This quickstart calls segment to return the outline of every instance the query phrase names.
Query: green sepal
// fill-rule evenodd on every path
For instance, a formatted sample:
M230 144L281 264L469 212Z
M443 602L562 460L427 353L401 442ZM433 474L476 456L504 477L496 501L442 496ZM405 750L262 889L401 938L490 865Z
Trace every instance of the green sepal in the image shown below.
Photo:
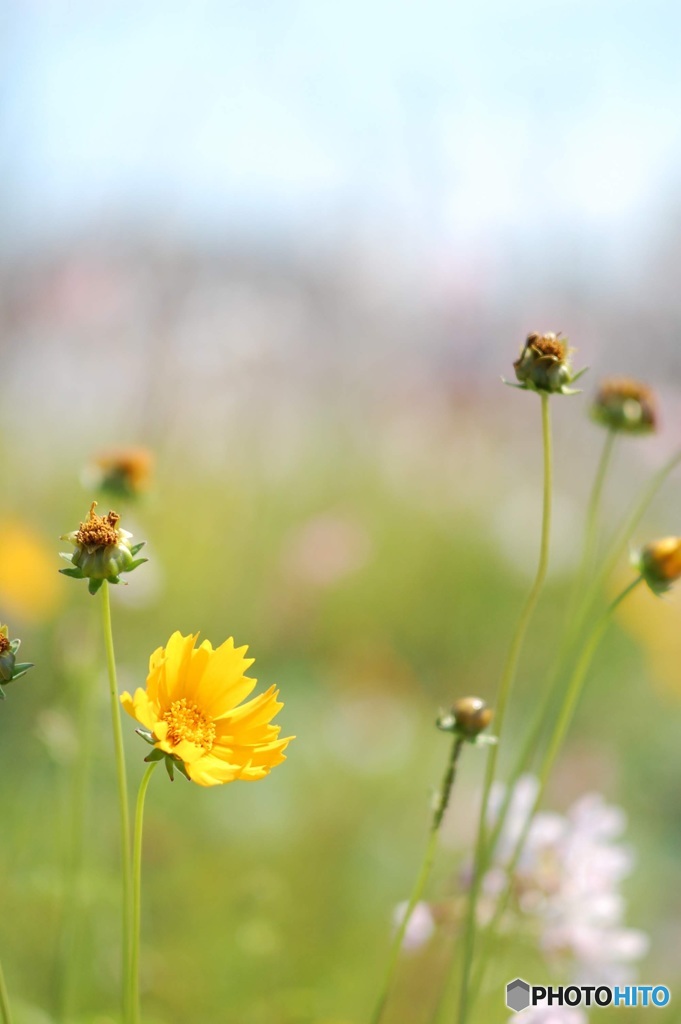
M116 575L117 576L107 577L107 582L108 582L113 585L117 585L121 583L122 582L120 578L120 576Z
M91 595L95 595L104 583L104 580L100 578L101 579L90 578L88 585L88 590Z
M59 557L69 563L69 565L73 565L73 553L59 552Z
M6 695L4 691L0 685L0 700L4 700L6 699Z
M141 541L130 548L131 555L134 557L142 548L145 545L146 541Z
M173 759L170 757L165 757L164 761L166 770L169 778L171 782L174 782L174 772Z
M185 764L180 759L179 761L175 760L175 766L180 773L189 781L191 781L186 768Z
M17 638L10 642L10 650L15 656L21 644L21 639Z
M563 387L560 392L562 395L569 396L581 394L583 393L583 389L575 389L567 387Z
M25 674L30 668L34 667L34 663L16 663L12 677L12 681L16 680Z
M589 370L589 366L585 366L576 373L572 375L570 383L574 383Z
M156 741L151 731L147 729L141 728L134 730L143 740L151 745L154 745Z
M139 566L149 561L149 558L139 558L141 559L134 560L130 566L126 571L131 572Z
M529 390L527 385L509 381L502 377L501 379L504 384L511 387L522 390Z
M166 756L165 752L160 749L156 748L150 752L144 759L145 763L156 762L162 759Z
M71 568L58 569L59 573L71 578L78 579L83 579L84 577L80 569L75 567Z

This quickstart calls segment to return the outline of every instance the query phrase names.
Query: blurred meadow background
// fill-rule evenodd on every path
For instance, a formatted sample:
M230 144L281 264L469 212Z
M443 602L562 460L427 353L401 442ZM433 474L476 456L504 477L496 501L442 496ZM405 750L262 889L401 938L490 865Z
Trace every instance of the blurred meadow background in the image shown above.
M95 496L86 468L99 451L143 445L156 460L151 485L138 503L119 506L124 526L148 543L149 563L112 594L121 690L144 684L149 654L176 630L249 644L260 684L281 686L283 732L296 734L286 764L259 786L240 784L208 790L156 775L147 804L142 984L146 1024L358 1024L367 1020L385 962L394 905L408 895L425 841L431 793L443 770L449 741L433 728L438 709L471 692L493 701L503 660L537 560L542 449L538 400L501 386L528 331L564 331L589 369L582 396L555 400L556 507L550 578L522 662L503 763L542 692L581 549L584 508L604 435L587 419L589 397L603 375L641 376L661 397L661 431L653 438L621 440L603 502L606 536L659 465L681 444L681 239L680 8L669 0L515 0L341 3L10 0L2 14L0 245L0 469L0 616L35 667L0 707L0 951L22 1021L103 1024L116 1018L119 937L115 783L97 601L58 573L59 535L77 527ZM558 812L591 791L624 808L637 865L624 884L627 923L651 936L639 980L679 988L681 935L681 599L637 593L605 638L546 803ZM484 754L469 750L448 816L431 893L453 893L473 839ZM82 742L92 746L80 928L64 937L75 753ZM406 961L387 1021L424 1022L436 997L443 962L436 939ZM678 474L655 502L634 541L680 532ZM500 976L551 980L531 949L518 948ZM130 787L137 786L146 749L125 720ZM505 1021L502 988L476 1021ZM93 678L94 731L78 728ZM638 1020L642 1011L599 1011L599 1019Z

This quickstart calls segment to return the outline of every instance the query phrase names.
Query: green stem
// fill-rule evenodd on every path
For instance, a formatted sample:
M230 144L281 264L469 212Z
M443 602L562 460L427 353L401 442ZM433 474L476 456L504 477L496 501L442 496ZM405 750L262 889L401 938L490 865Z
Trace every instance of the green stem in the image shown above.
M504 825L515 783L529 766L544 731L550 720L552 709L557 700L561 684L563 664L593 609L597 598L605 583L624 553L633 533L666 479L681 461L681 452L677 452L653 477L640 500L636 503L618 531L602 566L587 589L584 599L566 623L566 627L553 668L550 674L545 698L539 706L519 756L509 777L501 807L486 847L485 869ZM595 531L603 486L611 456L613 444L606 439L598 469L594 480L587 519L587 536ZM584 583L586 573L580 571Z
M73 1016L78 967L82 959L78 954L78 944L79 934L78 921L82 900L82 884L81 879L84 856L86 812L92 750L94 702L93 698L92 673L84 673L76 675L79 697L77 724L78 748L72 774L69 812L70 818L69 846L65 868L61 930L59 945L60 979L59 1001L60 1005L59 1019L68 1020Z
M594 627L581 653L566 689L564 700L538 774L539 784L534 803L516 842L513 853L506 868L506 885L497 903L494 914L486 930L485 947L494 935L507 906L512 888L512 878L523 850L533 820L541 804L551 771L573 718L576 707L583 690L585 680L595 652L611 620L613 613L626 598L643 580L639 575L611 602ZM489 958L483 955L473 989L476 994L482 983L486 966Z
M568 655L575 639L575 625L579 625L584 610L578 600L589 574L589 567L595 553L600 507L605 482L611 462L616 434L614 430L608 430L596 471L589 500L585 526L585 533L581 564L576 575L562 639L546 690L544 699L539 704L519 757L509 776L500 808L486 845L482 868L483 875L486 870L506 819L514 786L520 776L527 768L536 750L545 727L550 718L564 660Z
M136 806L133 851L132 920L131 948L126 989L129 1001L131 1024L138 1024L140 1017L139 978L140 925L141 919L141 879L144 807L147 789L154 770L159 762L155 761L149 764L140 784Z
M1 962L0 964L0 1013L2 1024L13 1024L13 1019L10 1007L8 991Z
M508 699L517 670L519 659L526 633L540 596L548 570L551 522L552 482L552 452L549 410L549 394L541 391L542 430L544 462L543 510L539 560L534 582L524 605L507 657L500 684L495 711L495 730L500 744ZM498 749L497 745L491 748L487 764L478 824L472 882L468 902L465 926L459 1012L459 1024L465 1024L468 1007L468 991L474 952L477 904L481 885L486 846L486 826L490 794L495 777Z
M129 976L129 968L132 922L132 904L131 900L132 886L130 852L130 824L124 748L121 721L121 713L118 691L111 619L109 585L106 580L101 588L102 598L102 621L109 681L110 699L117 777L119 800L121 849L123 938L122 943L122 975L123 979ZM131 1020L129 1003L125 987L123 993L123 1015L126 1022Z
M450 797L456 774L457 767L464 740L462 736L455 734L445 773L432 819L428 842L422 863L404 913L391 945L387 966L379 996L371 1018L371 1024L379 1024L390 992L393 978L408 925L415 907L423 895L431 870L437 847L438 834Z

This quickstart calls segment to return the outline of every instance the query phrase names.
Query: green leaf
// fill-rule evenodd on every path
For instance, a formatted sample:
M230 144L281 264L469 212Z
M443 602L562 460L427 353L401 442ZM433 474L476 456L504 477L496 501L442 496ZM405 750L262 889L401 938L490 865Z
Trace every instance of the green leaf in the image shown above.
M91 595L95 595L104 583L104 579L96 579L90 578L88 585L88 590Z
M21 644L21 640L17 638L10 642L10 649L12 654L16 654Z
M574 383L590 369L586 366L573 375L571 379L570 383Z
M84 579L83 575L80 569L73 567L75 568L66 568L58 570L60 574L63 574L68 577L76 579Z
M130 550L132 555L135 556L142 548L145 545L146 541L142 541L132 546Z
M165 767L170 780L172 783L174 780L174 775L173 760L169 757L165 757Z
M149 558L141 558L134 561L126 571L131 572L139 566L149 561Z
M0 685L0 700L5 700L6 698L5 692L4 691Z
M139 728L134 731L146 742L151 745L154 745L156 741L155 740L151 731L147 729Z

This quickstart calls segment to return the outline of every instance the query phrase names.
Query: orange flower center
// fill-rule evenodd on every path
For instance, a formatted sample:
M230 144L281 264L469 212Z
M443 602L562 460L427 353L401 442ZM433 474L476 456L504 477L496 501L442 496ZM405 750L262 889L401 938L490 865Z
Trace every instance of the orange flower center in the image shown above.
M215 725L195 703L188 703L187 698L182 698L173 702L168 710L163 714L162 718L168 725L167 739L172 745L176 745L186 739L207 752L211 750L215 737Z
M112 510L104 517L98 516L95 511L97 502L92 502L87 521L81 522L80 527L76 535L76 541L86 547L91 548L105 547L117 544L119 539L117 525L121 516Z
M555 335L550 333L546 335L529 335L526 344L542 356L548 356L556 359L561 362L565 360L567 355L567 345Z
M10 640L4 635L0 634L0 655L10 649L11 645Z

